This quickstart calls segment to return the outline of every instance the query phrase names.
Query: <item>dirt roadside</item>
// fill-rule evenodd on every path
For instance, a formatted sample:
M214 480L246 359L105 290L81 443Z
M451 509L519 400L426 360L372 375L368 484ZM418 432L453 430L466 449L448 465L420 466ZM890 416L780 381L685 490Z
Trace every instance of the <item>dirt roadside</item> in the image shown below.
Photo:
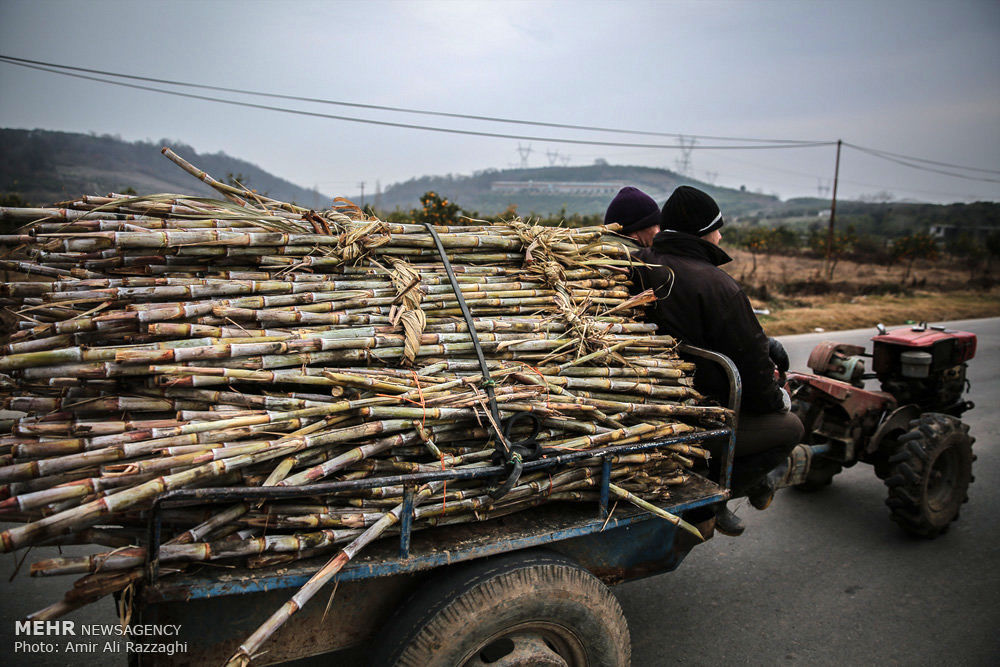
M759 319L767 334L773 336L812 332L821 329L829 331L873 327L878 323L893 325L924 321L931 322L1000 316L1000 289L995 288L984 292L966 293L954 291L946 292L920 292L910 295L862 295L851 297L836 295L806 298L808 305L771 310L770 315L759 315ZM756 308L768 309L767 303L752 300Z

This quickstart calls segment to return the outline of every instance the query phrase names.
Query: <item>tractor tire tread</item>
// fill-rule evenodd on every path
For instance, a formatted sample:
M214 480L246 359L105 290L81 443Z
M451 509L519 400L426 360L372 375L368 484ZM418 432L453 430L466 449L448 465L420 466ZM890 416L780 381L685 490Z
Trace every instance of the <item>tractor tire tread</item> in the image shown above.
M915 465L912 466L908 463L904 461L897 464L896 470L905 478L907 483L914 484L918 484L921 479L920 473L914 469Z
M929 539L944 534L952 522L958 519L960 506L968 500L968 487L974 480L970 470L975 457L972 453L972 440L965 425L958 419L947 415L928 413L910 422L911 430L897 439L901 446L888 460L889 473L884 482L888 489L886 504L890 511L892 519L911 535ZM938 462L942 455L949 456L943 462L946 467L943 473ZM941 475L947 475L949 479L941 483ZM927 497L935 493L933 501ZM944 483L948 486L932 486Z
M893 465L910 459L910 456L907 452L907 446L902 446L897 452L890 456L888 460L889 464Z
M909 441L905 447L910 453L925 463L929 460L929 456L925 450L917 441Z
M906 481L902 475L898 474L892 474L884 480L885 485L891 489L892 488L904 485Z

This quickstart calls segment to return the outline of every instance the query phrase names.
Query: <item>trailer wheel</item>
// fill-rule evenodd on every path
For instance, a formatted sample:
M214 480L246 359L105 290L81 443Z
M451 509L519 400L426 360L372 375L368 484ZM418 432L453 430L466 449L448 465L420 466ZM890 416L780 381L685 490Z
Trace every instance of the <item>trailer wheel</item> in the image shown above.
M889 492L886 504L890 509L892 518L907 532L919 537L933 538L947 531L951 523L958 518L961 505L968 500L967 490L973 480L971 467L975 458L972 452L973 439L968 434L969 427L954 417L928 412L910 423L910 430L900 437L898 449L889 459L889 476L884 480Z
M587 571L561 555L538 551L485 559L447 571L425 584L389 621L376 649L374 664L429 667L479 666L508 667L535 665L568 666L625 666L630 664L630 634L620 605L607 587Z

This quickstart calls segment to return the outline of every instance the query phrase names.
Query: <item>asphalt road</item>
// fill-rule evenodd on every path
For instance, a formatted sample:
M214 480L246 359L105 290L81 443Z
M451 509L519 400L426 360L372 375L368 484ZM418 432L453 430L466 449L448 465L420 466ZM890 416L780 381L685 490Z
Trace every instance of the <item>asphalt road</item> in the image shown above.
M676 572L614 587L631 628L634 666L679 664L700 665L1000 665L1000 524L993 512L1000 506L1000 318L947 323L952 327L974 332L979 336L977 357L970 362L971 398L978 406L964 416L976 441L975 481L960 519L946 535L932 541L911 539L889 520L884 487L869 466L860 464L837 476L832 486L812 495L789 489L780 491L770 509L761 513L744 504L738 512L748 526L741 538L718 537L692 551ZM865 345L873 330L782 337L793 368L805 370L809 350L824 339Z
M889 520L883 486L868 466L859 465L837 476L832 486L816 495L782 490L769 510L760 513L745 505L739 511L749 528L741 538L718 537L695 549L676 572L614 587L631 627L634 666L641 667L681 663L693 665L870 665L1000 665L1000 525L989 508L1000 506L1000 456L997 451L1000 413L1000 318L948 323L979 335L979 352L970 365L971 397L978 407L965 415L976 441L975 480L961 518L945 536L931 542L910 539ZM72 578L30 579L22 573L12 583L0 582L0 664L42 666L126 663L123 657L55 654L14 655L14 620L59 599ZM783 337L794 369L805 369L805 361L814 344L826 339L864 344L872 330ZM115 623L112 602L103 601L68 616L80 624ZM6 556L2 572L8 577L13 570L13 556ZM66 554L84 553L82 548L68 548Z

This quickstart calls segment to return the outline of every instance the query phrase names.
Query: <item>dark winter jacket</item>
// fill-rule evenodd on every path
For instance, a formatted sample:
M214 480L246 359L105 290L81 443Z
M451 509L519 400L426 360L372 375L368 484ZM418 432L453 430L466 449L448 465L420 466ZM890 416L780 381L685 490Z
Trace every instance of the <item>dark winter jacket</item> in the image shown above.
M662 231L653 238L652 248L644 248L633 253L633 257L649 266L637 266L633 271L633 291L638 292L653 288L658 300L647 310L647 318L658 325L658 333L671 335L687 343L724 354L735 363L742 381L742 409L758 413L782 411L783 396L774 376L775 367L768 355L768 341L753 311L750 302L736 281L718 267L732 260L721 248L699 237L680 232ZM725 405L728 399L728 380L716 364L699 361L695 387Z

